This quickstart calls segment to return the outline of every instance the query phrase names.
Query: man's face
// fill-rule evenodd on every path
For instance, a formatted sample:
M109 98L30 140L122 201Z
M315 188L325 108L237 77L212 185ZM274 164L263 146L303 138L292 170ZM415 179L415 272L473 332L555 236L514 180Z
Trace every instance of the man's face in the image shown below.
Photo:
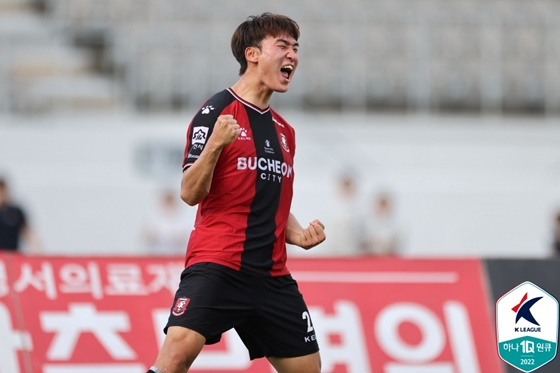
M281 92L287 91L298 64L298 52L299 44L294 38L288 35L283 35L276 37L267 37L261 43L261 48L258 63L258 70L263 84L272 91Z

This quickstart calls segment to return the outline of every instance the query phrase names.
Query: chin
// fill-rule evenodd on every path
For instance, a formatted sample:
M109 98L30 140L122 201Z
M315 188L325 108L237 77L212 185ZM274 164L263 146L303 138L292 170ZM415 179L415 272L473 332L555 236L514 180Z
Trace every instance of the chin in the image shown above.
M283 84L281 85L275 89L276 92L283 93L288 91L289 89L289 85L287 84Z

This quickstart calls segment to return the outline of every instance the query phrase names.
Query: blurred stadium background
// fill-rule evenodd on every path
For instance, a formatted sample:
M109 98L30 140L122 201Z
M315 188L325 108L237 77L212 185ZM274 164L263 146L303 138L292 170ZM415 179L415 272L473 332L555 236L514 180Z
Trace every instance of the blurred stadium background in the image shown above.
M60 0L0 0L0 174L7 177L18 200L24 205L50 254L140 254L140 226L155 209L161 189L178 187L185 130L193 114L206 98L236 81L238 67L228 47L233 29L249 15L269 11L291 15L302 28L299 69L289 93L273 97L273 105L296 127L298 142L294 211L304 222L319 216L328 224L336 221L336 183L341 172L351 170L357 176L362 207L376 191L391 190L405 238L402 256L549 257L551 252L553 217L560 204L560 3L552 0L398 0L298 1ZM334 249L327 246L313 255L327 255Z

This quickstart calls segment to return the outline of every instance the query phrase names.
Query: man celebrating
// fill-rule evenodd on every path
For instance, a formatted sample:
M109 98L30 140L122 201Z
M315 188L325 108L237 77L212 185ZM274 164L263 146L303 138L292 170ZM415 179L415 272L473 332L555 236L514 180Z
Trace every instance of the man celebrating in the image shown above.
M319 373L321 362L313 324L304 300L286 266L286 243L309 249L325 240L324 225L316 219L304 229L290 211L294 176L293 161L296 148L294 129L268 105L273 92L287 92L298 64L299 25L287 16L266 13L250 17L235 30L231 42L232 51L240 66L240 78L233 86L218 93L204 103L188 127L181 186L181 198L191 206L198 205L197 216L187 249L185 266L165 330L167 336L150 373L182 373L188 370L204 345L218 342L225 331L234 328L247 348L251 359L266 357L279 373Z

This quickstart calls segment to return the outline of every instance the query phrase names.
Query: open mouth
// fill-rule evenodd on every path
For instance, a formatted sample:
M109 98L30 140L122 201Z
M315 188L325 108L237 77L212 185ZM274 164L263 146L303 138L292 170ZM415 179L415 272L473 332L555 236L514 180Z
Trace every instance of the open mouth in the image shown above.
M286 65L282 67L281 68L280 70L282 75L285 79L289 80L294 70L294 67L291 65Z

